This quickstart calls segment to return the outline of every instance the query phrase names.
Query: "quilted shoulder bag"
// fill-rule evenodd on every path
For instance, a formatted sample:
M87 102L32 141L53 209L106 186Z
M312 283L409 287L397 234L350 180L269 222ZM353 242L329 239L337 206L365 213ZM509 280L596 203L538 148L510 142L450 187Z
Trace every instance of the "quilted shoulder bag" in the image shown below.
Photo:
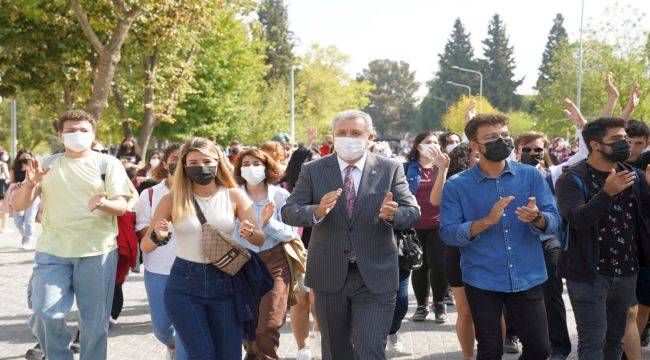
M234 275L250 260L251 256L248 250L233 240L231 236L221 231L208 223L196 199L193 201L197 217L201 224L202 228L202 247L205 255L208 261L224 272L230 275Z

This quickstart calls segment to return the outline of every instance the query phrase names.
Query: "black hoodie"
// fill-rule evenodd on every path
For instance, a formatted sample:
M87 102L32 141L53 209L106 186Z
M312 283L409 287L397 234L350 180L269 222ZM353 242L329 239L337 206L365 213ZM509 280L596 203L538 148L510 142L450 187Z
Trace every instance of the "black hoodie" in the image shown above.
M597 228L598 222L609 214L612 198L602 189L585 203L583 192L572 175L577 175L586 184L589 180L586 159L572 166L565 168L563 173L558 179L555 185L559 212L564 221L570 220L571 229L570 240L568 250L564 251L560 257L559 270L559 275L569 280L579 282L595 282L597 275L597 265L600 256L599 252ZM645 180L645 173L624 164L619 164L620 167L637 172L638 180L634 186L634 191L639 218L639 266L650 266L650 187Z

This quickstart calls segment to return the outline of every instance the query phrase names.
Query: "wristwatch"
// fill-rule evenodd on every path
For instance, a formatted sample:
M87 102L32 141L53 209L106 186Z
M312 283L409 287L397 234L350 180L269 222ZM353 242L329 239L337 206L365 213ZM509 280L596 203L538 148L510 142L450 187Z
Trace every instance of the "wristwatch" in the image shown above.
M101 198L99 202L96 207L97 209L100 208L105 205L106 201L106 198Z
M539 222L539 221L543 219L543 216L539 210L538 213L536 217L532 219L531 223L535 224Z

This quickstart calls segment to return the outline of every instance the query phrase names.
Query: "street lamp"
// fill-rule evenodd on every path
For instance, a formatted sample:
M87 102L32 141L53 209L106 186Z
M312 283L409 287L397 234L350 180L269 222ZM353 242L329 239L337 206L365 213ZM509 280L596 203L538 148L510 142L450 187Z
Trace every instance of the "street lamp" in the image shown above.
M471 95L471 87L463 84L456 83L456 82L449 81L445 82L450 85L451 85L459 87L466 88L468 91L468 97L472 96Z
M579 48L579 64L577 82L577 86L576 105L579 110L581 103L581 89L582 85L583 65L583 29L584 7L584 0L582 0L581 11L580 31Z
M437 100L442 101L445 103L445 107L447 110L448 106L448 101L445 99L440 97L432 96L432 98Z
M300 70L302 66L298 65L292 65L290 70L291 92L291 107L290 134L292 145L296 143L295 138L295 74L295 70Z
M477 74L479 75L480 82L479 97L480 101L479 102L479 114L482 110L482 106L483 82L483 76L481 72L479 71L469 69L460 67L455 65L451 68L461 71Z

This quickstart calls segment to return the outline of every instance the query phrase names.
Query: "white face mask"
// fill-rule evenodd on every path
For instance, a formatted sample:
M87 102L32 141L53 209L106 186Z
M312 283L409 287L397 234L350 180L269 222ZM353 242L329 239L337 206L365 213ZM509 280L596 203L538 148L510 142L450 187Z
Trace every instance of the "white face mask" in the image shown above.
M151 158L149 164L150 162L151 167L154 168L159 166L161 161L157 158Z
M346 137L336 137L334 140L334 149L340 158L346 161L350 161L358 159L362 157L366 149L367 145L367 139L354 138Z
M450 145L446 145L445 150L447 154L449 154L460 144L448 144Z
M3 152L1 157L0 160L4 162L8 162L9 158L9 155L5 152Z
M241 174L244 179L250 184L254 186L259 184L266 179L266 175L265 170L265 166L249 166L241 168Z
M81 152L86 150L90 148L95 138L94 134L91 132L85 132L78 131L70 133L63 133L63 142L65 147L70 150L76 152Z
M425 158L432 159L433 157L433 148L437 146L439 146L438 145L430 143L431 144L421 144L418 146L418 150L422 156L427 157Z

